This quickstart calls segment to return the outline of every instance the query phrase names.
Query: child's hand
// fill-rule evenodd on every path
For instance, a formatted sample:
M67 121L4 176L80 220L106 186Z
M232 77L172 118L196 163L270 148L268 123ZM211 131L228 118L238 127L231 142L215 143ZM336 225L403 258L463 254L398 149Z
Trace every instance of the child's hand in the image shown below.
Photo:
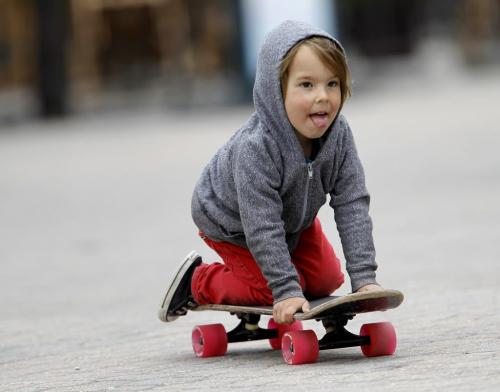
M291 324L295 321L293 315L298 311L306 312L310 310L310 306L308 301L302 297L292 297L279 302L274 305L273 310L273 317L276 322L280 324Z
M377 291L383 290L384 289L380 286L375 284L368 284L358 289L356 292L358 292Z

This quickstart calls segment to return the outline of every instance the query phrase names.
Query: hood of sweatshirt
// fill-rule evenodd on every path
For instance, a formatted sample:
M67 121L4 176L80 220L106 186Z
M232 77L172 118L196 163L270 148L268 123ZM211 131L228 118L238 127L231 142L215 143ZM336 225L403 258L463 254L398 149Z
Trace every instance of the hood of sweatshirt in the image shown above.
M342 51L344 50L340 43L327 32L305 23L296 21L285 21L270 32L267 36L259 53L253 95L255 110L257 116L267 130L272 133L276 140L280 140L284 142L281 147L289 152L299 160L303 161L304 157L302 149L287 115L281 90L280 79L280 65L282 60L292 47L300 41L308 38L317 36L327 38L335 42ZM325 135L330 134L326 131Z

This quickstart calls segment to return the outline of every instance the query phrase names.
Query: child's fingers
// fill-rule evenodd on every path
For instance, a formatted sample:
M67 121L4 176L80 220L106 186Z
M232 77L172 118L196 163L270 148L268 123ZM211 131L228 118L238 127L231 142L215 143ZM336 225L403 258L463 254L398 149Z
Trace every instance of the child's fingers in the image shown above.
M277 306L274 311L273 313L273 317L277 323L281 324L285 324L288 323L288 314L289 312L285 306Z
M294 315L296 312L301 310L304 311L304 306L306 306L306 310L309 306L308 302L304 298L300 297L295 297L284 300L274 305L273 310L273 317L276 322L282 324L290 324L294 322Z

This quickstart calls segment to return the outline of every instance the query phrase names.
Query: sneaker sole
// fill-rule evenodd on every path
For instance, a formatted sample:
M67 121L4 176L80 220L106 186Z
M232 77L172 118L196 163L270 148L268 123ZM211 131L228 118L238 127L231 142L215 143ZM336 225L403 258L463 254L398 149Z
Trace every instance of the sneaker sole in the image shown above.
M176 320L179 316L168 315L168 308L176 290L179 284L186 272L196 260L199 256L200 257L196 251L191 251L185 258L182 262L178 267L168 287L168 290L163 300L160 308L158 312L158 317L161 321L166 322L170 322Z

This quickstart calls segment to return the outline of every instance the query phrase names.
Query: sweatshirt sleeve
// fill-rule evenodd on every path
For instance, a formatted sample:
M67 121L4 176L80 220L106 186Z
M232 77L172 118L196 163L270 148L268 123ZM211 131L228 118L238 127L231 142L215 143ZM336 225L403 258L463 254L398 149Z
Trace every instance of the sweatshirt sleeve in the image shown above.
M369 213L370 196L365 185L364 171L358 155L350 126L345 122L345 131L341 145L339 166L338 173L331 196L330 204L333 209L337 226L346 260L346 268L350 278L353 292L367 284L377 283L375 273L377 266L375 259L375 251L372 233L372 223Z
M241 145L233 161L233 172L238 200L240 216L248 247L267 281L273 295L274 303L293 297L304 297L296 270L292 263L286 240L286 236L282 214L283 207L281 198L278 190L281 182L281 176L268 151L264 148L251 142Z

